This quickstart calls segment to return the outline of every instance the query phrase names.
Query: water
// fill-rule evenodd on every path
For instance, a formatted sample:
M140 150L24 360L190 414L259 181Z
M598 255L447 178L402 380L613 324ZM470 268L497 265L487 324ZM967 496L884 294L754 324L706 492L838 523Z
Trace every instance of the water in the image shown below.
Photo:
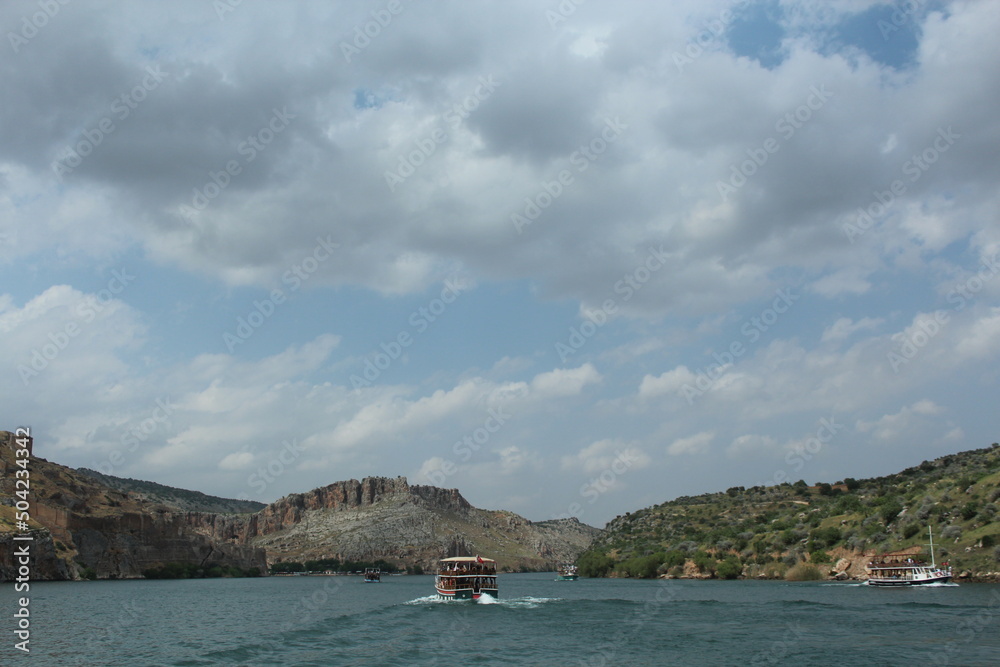
M1000 654L1000 586L971 584L891 589L821 582L579 580L575 582L556 582L554 574L501 575L500 599L488 604L436 601L431 576L385 576L380 584L363 584L360 577L284 577L173 581L59 582L31 584L31 658L13 649L14 592L10 583L0 587L1 664L80 666L325 665L679 665L829 664L908 665L916 664L995 665Z

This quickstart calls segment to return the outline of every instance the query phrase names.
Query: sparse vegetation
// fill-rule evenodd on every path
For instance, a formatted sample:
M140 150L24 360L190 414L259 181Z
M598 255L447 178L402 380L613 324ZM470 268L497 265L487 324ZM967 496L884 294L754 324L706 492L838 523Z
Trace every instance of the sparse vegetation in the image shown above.
M80 468L76 470L119 492L138 494L153 502L159 502L186 511L214 512L219 513L252 513L264 508L265 504L254 501L222 498L199 492L171 487L152 482L108 475L86 468Z
M994 447L953 454L883 477L867 479L845 478L841 483L808 485L803 481L767 487L731 487L724 492L683 497L621 516L608 524L607 531L578 559L583 576L618 576L637 577L676 576L695 571L704 576L723 578L746 576L773 578L797 577L816 572L823 578L840 555L870 551L888 551L925 544L928 525L933 529L939 559L950 551L963 569L993 572L1000 550L993 548L1000 537L995 501L1000 500L1000 448Z

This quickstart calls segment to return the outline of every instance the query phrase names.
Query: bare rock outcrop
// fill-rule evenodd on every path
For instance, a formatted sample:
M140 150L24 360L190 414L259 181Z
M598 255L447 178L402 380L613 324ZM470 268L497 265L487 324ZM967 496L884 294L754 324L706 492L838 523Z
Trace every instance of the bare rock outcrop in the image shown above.
M137 578L145 569L172 562L202 565L209 563L265 570L269 561L326 558L357 561L382 559L401 565L429 566L443 556L480 554L494 558L507 570L548 568L559 562L575 560L601 531L574 519L534 522L510 512L475 509L457 490L409 484L405 477L372 477L341 481L303 493L291 494L250 515L186 511L190 505L153 501L146 494L108 487L99 478L31 456L31 527L38 536L34 553L33 579L73 579L84 573L101 578ZM11 434L0 431L0 577L9 578L14 529L14 475L16 460Z

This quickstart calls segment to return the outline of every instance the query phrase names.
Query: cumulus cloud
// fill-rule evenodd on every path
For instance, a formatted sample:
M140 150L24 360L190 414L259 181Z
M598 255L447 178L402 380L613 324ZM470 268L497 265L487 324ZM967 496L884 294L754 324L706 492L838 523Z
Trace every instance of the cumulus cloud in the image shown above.
M552 26L537 2L410 4L365 48L344 51L379 2L238 5L220 21L212 3L179 0L167 10L146 4L64 5L29 41L1 51L0 160L0 403L9 419L31 421L54 459L231 495L247 492L249 474L295 440L295 460L263 493L270 496L328 483L334 478L430 470L458 457L453 446L485 428L491 410L509 414L448 481L470 486L490 504L511 500L536 513L559 512L579 500L580 475L598 475L624 453L666 497L740 483L775 470L773 460L831 413L883 447L886 462L899 462L899 447L919 448L923 458L992 437L981 399L995 388L1000 347L998 181L1000 16L990 4L952 1L915 8L892 41L870 31L889 6L879 2L789 0L760 13L769 30L748 30L748 8L725 14L729 2L588 3ZM352 387L348 374L400 331L413 338L370 385ZM858 476L865 444L847 445L830 474ZM780 288L801 295L780 317L757 326ZM17 27L36 5L0 2L0 24ZM219 340L240 318L261 324L232 346ZM457 300L440 290L456 274L468 280ZM704 455L722 446L733 457L727 465ZM658 502L636 484L630 499ZM571 368L557 344L573 346Z
M587 474L595 475L614 468L616 464L623 469L640 470L648 466L651 462L651 458L640 448L617 439L606 439L591 443L574 454L562 458L561 465L564 470L577 470Z
M687 437L678 439L672 442L667 448L667 454L673 456L702 454L708 452L711 444L715 436L714 432L703 432Z
M905 436L915 435L919 430L935 423L931 418L942 414L946 410L932 401L924 399L909 406L905 406L896 413L884 415L877 420L871 421L859 420L856 424L856 429L863 433L870 433L873 440L882 443L895 443Z

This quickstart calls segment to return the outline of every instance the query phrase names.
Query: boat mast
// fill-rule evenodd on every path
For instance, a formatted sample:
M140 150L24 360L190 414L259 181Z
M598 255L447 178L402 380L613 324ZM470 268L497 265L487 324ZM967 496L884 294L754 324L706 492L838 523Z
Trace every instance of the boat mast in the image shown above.
M933 542L932 529L930 525L928 527L930 543L930 553L932 561L931 566L932 568L936 569L935 556L934 558Z

